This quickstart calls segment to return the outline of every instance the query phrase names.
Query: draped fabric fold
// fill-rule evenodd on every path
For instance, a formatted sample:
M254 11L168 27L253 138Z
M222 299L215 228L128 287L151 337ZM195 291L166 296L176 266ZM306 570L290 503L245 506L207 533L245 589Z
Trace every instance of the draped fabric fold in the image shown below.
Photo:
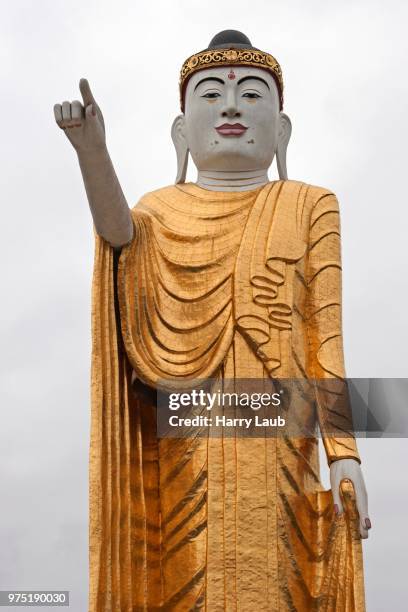
M144 197L133 211L135 238L130 246L124 250L119 267L119 289L123 335L127 352L139 378L148 385L156 386L160 380L166 380L169 387L184 388L187 379L206 378L212 375L225 357L233 336L232 301L232 278L234 262L243 226L253 199L252 194L244 194L227 205L215 195L202 206L199 200L192 203L191 193L186 188L168 188L156 196Z
M192 381L214 376L215 380L281 377L343 377L340 315L337 201L329 191L292 181L278 181L252 191L231 193L207 191L193 184L170 186L145 195L132 211L135 233L133 241L122 250L117 268L115 251L102 239L96 236L92 321L92 395L90 471L90 612L128 612L147 610L337 611L364 611L362 556L352 484L344 481L342 491L346 512L335 518L330 490L325 492L320 484L317 439L280 437L247 439L238 436L217 438L158 439L156 433L156 388L177 391L190 388ZM344 441L334 438L325 444L329 462L344 455L359 458L353 437ZM332 415L318 394L315 416L311 406L311 418L318 419L323 433Z
M91 394L92 398L89 479L89 559L90 563L89 610L109 612L136 610L135 602L143 602L142 610L156 610L161 603L160 546L160 516L157 496L151 494L152 486L158 486L158 471L154 415L151 410L154 397L142 393L136 396L131 389L132 368L123 349L116 318L115 297L115 256L112 248L100 238L96 237L95 258L92 299L92 357Z

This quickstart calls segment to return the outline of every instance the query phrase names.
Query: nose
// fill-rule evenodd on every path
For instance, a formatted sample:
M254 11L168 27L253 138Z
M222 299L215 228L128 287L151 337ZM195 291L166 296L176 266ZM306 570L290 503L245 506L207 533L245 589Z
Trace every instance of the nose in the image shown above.
M231 87L227 92L226 98L225 99L225 103L221 110L221 116L230 118L235 117L240 117L241 115L237 107L237 102L235 90Z

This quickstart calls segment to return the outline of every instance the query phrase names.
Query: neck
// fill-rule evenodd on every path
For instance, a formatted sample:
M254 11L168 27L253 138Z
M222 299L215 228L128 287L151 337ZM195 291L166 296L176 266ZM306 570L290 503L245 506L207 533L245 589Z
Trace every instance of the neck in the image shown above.
M262 170L242 171L198 171L196 184L205 189L216 191L245 191L254 190L269 182L267 169L260 169Z

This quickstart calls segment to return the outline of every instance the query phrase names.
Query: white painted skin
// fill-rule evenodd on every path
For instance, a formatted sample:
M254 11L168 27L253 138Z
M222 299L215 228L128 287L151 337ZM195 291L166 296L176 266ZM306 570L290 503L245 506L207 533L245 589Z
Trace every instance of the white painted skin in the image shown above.
M185 97L185 114L177 116L172 125L172 136L177 156L177 182L184 182L189 153L198 169L197 184L207 190L240 191L254 189L268 182L268 170L276 154L280 178L286 179L286 151L291 132L290 119L279 108L278 91L273 77L264 70L250 67L235 67L235 79L227 78L231 68L208 69L195 73L188 82ZM110 158L106 144L103 116L86 79L80 79L80 89L83 101L64 102L54 106L55 120L76 150L96 231L114 247L119 248L132 240L133 228L130 211ZM370 525L366 490L360 465L356 460L347 458L334 461L330 467L330 478L335 508L339 513L343 512L340 495L340 481L350 479L354 486L360 521L361 538L367 538ZM239 123L249 129L239 136L220 135L215 128L226 123ZM208 77L215 77L221 81L199 81ZM258 77L239 82L246 76Z
M133 236L133 227L130 211L113 166L106 146L104 121L101 110L97 104L86 79L81 79L79 86L84 103L75 100L71 103L67 101L54 105L54 114L57 125L64 131L77 153L85 187L96 231L114 247L119 247L129 242Z
M359 463L352 457L347 459L341 459L333 462L330 467L330 480L336 514L340 515L343 511L343 507L340 495L340 484L343 479L348 479L352 481L356 497L356 504L359 515L359 526L361 538L368 539L368 532L371 527L368 511L368 498L362 471Z
M278 150L283 174L282 178L286 178L286 148L290 137L291 125L288 117L279 110L279 95L273 76L264 69L240 66L232 69L228 67L219 67L195 72L188 82L185 95L185 113L177 117L173 124L172 135L176 150L179 164L177 182L183 182L182 164L189 152L198 171L197 184L210 190L239 191L254 189L268 182L268 170ZM217 132L216 128L222 125L237 123L247 128L245 132L239 135L224 135Z

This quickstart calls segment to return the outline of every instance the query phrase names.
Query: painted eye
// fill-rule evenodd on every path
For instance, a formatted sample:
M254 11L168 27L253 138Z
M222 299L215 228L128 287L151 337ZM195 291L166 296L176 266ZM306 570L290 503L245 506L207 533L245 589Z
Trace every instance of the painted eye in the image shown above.
M262 97L260 95L254 92L245 92L242 97L247 97L253 99Z
M220 97L220 94L217 92L209 92L205 94L201 97L212 99L219 97Z

